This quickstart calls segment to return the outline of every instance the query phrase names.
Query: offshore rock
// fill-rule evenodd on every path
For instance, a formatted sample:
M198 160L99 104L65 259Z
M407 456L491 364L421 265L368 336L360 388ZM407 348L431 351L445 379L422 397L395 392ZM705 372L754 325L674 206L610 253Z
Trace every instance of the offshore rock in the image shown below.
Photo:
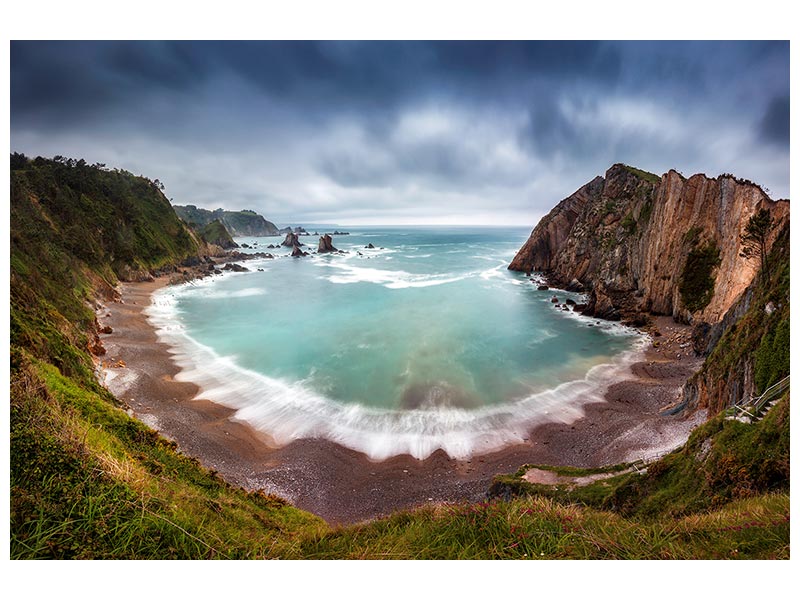
M248 272L249 269L241 265L234 263L228 263L221 269L225 271L240 272Z
M319 238L319 242L317 252L319 253L323 253L338 252L338 249L333 246L331 235L325 234Z
M302 246L303 244L299 241L298 236L295 232L288 231L285 238L281 245L287 247L291 247Z

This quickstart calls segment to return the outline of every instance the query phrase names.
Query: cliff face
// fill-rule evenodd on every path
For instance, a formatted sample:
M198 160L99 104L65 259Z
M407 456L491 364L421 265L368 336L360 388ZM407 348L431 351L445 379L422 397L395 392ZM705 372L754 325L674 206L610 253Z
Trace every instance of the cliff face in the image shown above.
M768 276L755 279L718 324L696 328L694 339L695 349L708 356L702 368L684 386L684 399L689 407L707 407L713 415L730 405L764 392L770 386L789 374L790 286L790 247L789 224L787 220L778 232L768 258Z
M620 164L611 167L603 178L598 177L564 200L542 219L508 268L525 272L543 271L557 284L575 287L579 285L591 291L590 313L608 318L629 317L638 313L666 314L688 323L718 323L750 284L758 268L758 260L741 258L740 235L750 217L761 208L769 210L775 222L769 242L770 247L782 223L788 220L789 201L772 202L757 185L728 176L709 178L701 174L686 178L673 170L660 177Z

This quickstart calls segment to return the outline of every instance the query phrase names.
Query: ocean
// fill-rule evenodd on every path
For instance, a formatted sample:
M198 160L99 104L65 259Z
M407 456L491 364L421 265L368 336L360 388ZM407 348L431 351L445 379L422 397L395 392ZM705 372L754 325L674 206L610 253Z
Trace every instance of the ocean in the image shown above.
M581 405L600 400L608 382L620 378L641 350L644 336L631 329L558 309L550 299L583 301L582 295L558 290L541 291L524 275L505 268L529 235L529 228L360 227L346 229L351 235L333 237L334 246L348 253L291 258L288 249L269 250L267 244L279 244L282 238L236 238L256 251L272 252L277 258L242 261L250 272L226 274L158 291L147 314L182 370L177 378L200 385L202 397L235 409L236 417L284 444L299 438L322 437L363 452L375 461L406 453L422 459L441 448L454 458L466 458L525 440L533 424L549 420L571 421L582 416ZM314 251L319 237L304 236L299 238Z

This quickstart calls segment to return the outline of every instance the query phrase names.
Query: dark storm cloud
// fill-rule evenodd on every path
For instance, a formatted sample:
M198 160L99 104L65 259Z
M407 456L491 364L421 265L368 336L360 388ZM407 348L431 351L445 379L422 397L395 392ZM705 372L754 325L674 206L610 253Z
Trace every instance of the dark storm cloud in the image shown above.
M118 102L135 102L137 97L159 89L189 93L204 82L226 72L235 74L269 94L321 108L328 103L350 102L359 105L394 105L414 96L464 88L486 95L494 93L486 84L505 85L520 78L614 80L619 72L620 58L618 50L609 44L592 42L523 44L514 42L205 42L13 42L11 55L12 71L12 107L17 117L46 108L56 114L65 107L63 101L52 102L53 98L65 99L68 108L80 105L90 111Z
M788 196L789 55L787 42L11 42L11 105L12 149L34 154L78 155L163 179L177 201L257 208L277 220L298 221L308 216L346 220L349 206L395 217L398 205L407 207L408 215L435 219L464 207L515 219L521 214L539 214L614 162L623 161L660 173L674 167L684 172L736 172Z
M772 99L769 104L760 125L760 133L765 140L779 144L788 146L790 134L790 100L788 95L777 97Z

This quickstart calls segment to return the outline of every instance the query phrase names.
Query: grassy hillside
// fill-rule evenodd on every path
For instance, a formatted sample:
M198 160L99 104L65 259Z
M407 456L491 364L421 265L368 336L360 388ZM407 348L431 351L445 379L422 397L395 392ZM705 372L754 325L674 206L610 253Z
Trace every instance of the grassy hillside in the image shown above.
M720 414L696 429L684 446L647 467L643 473L636 469L615 475L628 465L591 471L608 473L612 477L581 487L540 485L531 483L521 478L530 466L523 466L516 474L497 477L491 489L492 495L505 497L533 495L546 497L561 503L577 504L611 511L632 519L662 521L666 518L682 518L689 515L720 509L733 501L751 499L755 504L770 494L789 495L789 437L790 429L788 393L761 421L751 424L726 419ZM587 470L536 466L565 475L585 475Z
M609 490L602 486L578 493L526 488L512 501L430 506L358 526L335 528L275 497L232 487L143 424L131 418L115 398L96 382L88 348L95 325L92 303L97 296L112 296L116 279L177 262L197 251L197 242L168 205L155 181L70 160L27 160L17 155L12 156L11 217L10 554L12 558L544 558L787 558L789 550L788 500L788 397L758 425L713 421L696 434L686 449L650 466L647 476L622 475Z
M180 206L176 205L174 209L180 218L193 227L200 230L218 219L233 236L272 236L279 235L278 229L274 224L252 210L232 211L227 211L220 208L213 211L197 207L193 205Z
M199 230L199 235L206 243L215 245L225 249L235 248L239 246L232 238L230 234L222 223L218 220L215 220Z
M12 155L10 224L11 344L52 362L68 374L87 373L87 357L83 354L94 320L92 306L97 296L112 297L117 279L133 279L149 276L149 271L173 264L198 252L198 242L175 214L157 182L125 172L70 159L49 160L40 158L31 161L20 155Z

